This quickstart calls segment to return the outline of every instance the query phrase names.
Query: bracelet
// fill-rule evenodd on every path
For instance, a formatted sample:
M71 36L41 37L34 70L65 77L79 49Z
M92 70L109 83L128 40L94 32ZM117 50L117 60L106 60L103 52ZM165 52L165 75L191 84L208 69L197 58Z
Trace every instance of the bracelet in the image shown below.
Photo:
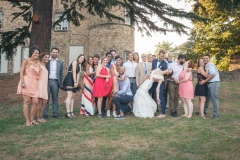
M25 82L21 82L21 84L25 84Z

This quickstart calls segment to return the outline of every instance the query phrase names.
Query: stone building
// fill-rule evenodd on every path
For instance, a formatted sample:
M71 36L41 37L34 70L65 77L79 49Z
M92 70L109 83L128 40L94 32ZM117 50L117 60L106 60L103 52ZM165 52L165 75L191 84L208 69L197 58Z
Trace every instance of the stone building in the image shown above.
M77 27L65 20L60 25L55 27L52 31L51 47L58 47L60 50L60 59L64 61L65 70L74 59L80 54L91 55L97 53L103 56L111 49L115 49L120 56L122 56L123 60L126 60L127 53L134 50L134 28L130 24L130 20L125 16L126 10L122 8L117 7L110 10L115 14L124 18L125 18L125 22L115 20L110 22L106 19L102 19L96 16L90 16L87 12L83 10L83 12L86 12L86 18L81 24L81 26ZM29 51L29 40L26 40L25 46L18 46L15 50L16 53L12 60L6 60L4 54L1 54L0 59L0 73L9 73L7 74L18 73L20 70L21 62L28 57ZM0 1L0 32L3 31L13 30L13 29L24 25L24 21L20 18L18 18L11 22L12 17L11 15L17 8L12 8L11 4L6 2ZM54 0L53 18L53 22L56 21L64 10L60 0Z

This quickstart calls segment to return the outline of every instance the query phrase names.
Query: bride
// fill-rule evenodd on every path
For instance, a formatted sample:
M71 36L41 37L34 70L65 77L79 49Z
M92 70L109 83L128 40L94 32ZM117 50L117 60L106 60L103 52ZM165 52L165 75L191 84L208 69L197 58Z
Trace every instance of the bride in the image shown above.
M160 90L160 86L161 84L164 80L164 74L172 74L172 70L170 69L163 71L158 68L154 70L153 70L150 75L150 78L147 78L144 82L138 89L134 97L134 99L133 112L136 117L146 118L150 118L154 117L154 113L156 112L157 106L156 102L155 102L149 94L148 91L151 88L154 81L156 78L158 81L158 85L156 89L157 95L157 103L160 104L159 94Z

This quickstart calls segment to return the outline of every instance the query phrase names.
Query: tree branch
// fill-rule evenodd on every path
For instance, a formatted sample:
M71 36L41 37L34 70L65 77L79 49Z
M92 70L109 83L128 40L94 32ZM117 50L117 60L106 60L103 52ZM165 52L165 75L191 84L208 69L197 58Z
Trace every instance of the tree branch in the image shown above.
M15 2L33 2L33 0L2 0L2 1Z

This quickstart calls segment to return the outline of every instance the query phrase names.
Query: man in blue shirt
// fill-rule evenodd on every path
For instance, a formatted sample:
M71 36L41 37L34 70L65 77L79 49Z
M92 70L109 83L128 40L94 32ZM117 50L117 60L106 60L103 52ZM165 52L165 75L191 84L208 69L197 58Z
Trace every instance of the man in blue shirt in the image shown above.
M119 91L115 92L113 92L113 102L116 106L117 112L119 115L114 119L124 119L124 115L131 110L131 109L128 104L133 100L133 94L131 90L130 83L130 81L128 77L125 77L124 73L125 71L125 67L121 66L119 70L120 78L124 78L124 80L118 81L119 87Z
M205 105L204 109L204 113L206 113L207 108L209 107L210 99L212 100L214 111L213 115L213 119L217 118L218 116L218 110L219 106L218 97L218 93L220 86L220 81L219 72L215 65L214 64L210 62L210 56L209 54L205 54L203 59L205 64L208 69L208 76L206 80L203 80L199 82L199 84L203 84L207 83L208 85L208 94Z

